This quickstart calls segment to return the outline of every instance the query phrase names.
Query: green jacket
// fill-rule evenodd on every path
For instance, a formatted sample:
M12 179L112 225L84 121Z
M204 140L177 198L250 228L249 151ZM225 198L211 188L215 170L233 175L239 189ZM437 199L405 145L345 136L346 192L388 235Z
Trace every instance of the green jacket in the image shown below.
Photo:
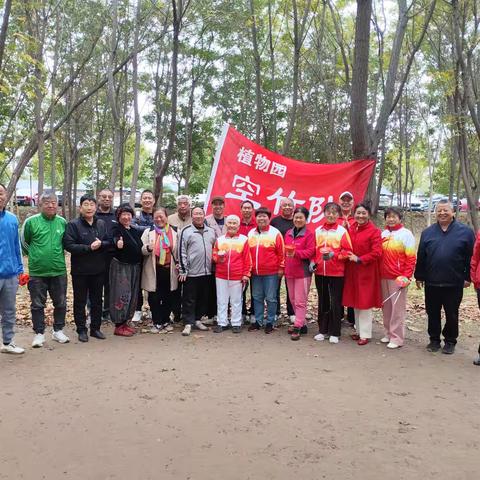
M66 268L63 244L63 238L67 223L63 217L56 215L50 220L40 213L26 219L23 225L21 235L22 248L24 252L29 258L29 276L46 277L58 276L66 274Z

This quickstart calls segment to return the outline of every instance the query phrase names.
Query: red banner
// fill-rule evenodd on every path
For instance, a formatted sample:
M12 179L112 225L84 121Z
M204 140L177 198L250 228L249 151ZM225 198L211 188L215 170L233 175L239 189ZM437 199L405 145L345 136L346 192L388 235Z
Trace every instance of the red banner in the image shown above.
M205 202L207 213L211 212L210 199L220 195L225 197L225 212L239 214L241 200L252 200L256 209L261 205L269 208L276 216L279 212L281 198L292 198L297 206L305 206L310 212L309 222L314 226L324 218L323 207L329 201L338 202L340 193L347 191L353 193L355 203L363 199L375 165L374 160L358 160L346 163L330 164L320 164L304 162L291 159L270 151L249 140L229 125L225 125L223 132L218 144Z

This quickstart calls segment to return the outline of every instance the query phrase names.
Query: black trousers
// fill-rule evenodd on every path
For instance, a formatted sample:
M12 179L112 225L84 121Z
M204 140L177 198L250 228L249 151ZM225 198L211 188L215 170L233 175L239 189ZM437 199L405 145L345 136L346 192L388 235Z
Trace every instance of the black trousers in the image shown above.
M339 277L315 275L315 283L318 294L318 317L319 333L339 337L341 334L341 317L343 312L342 301L344 278Z
M172 292L172 311L174 315L174 321L176 322L180 321L181 317L181 305L182 301L183 283L179 281L178 288Z
M207 276L192 277L188 277L184 283L183 287L182 306L182 315L185 326L186 324L194 325L196 321L200 320L207 310L207 303L211 294L210 290L212 283L215 279L212 275L205 275Z
M463 297L463 287L440 287L425 285L425 305L428 318L428 333L431 341L436 342L440 342L442 333L446 343L456 344L459 331L459 307ZM443 306L446 319L443 331L441 327L441 310Z
M102 317L108 317L110 310L110 278L109 280L110 265L113 258L113 254L106 254L105 257L105 269L103 289L103 306Z
M53 328L55 332L63 329L65 325L65 319L67 307L66 297L67 287L67 279L66 275L61 275L52 277L39 277L31 276L28 284L31 300L31 310L33 329L36 334L43 334L45 330L45 307L47 299L47 293L50 294L54 308L53 316L54 320Z
M250 308L247 308L247 303L246 294L247 288L243 288L242 301L242 315L254 315L254 304L253 299L252 282L250 278L249 282L249 286L248 288L250 291Z
M90 301L90 313L91 319L90 330L99 330L101 325L102 309L102 291L104 283L104 271L96 275L72 275L73 297L73 310L76 327L78 333L83 332L87 330L86 323L86 311L87 297Z
M170 291L171 286L170 279L170 266L164 267L157 265L156 270L156 292L148 292L148 300L152 315L152 321L154 325L164 325L169 323L174 299L174 292Z
M288 316L294 315L294 309L292 305L291 304L288 293L288 288L287 283L285 278L286 297L286 301L287 311ZM280 277L278 282L277 295L277 316L280 315L280 294L282 279L285 277Z
M205 314L209 318L213 318L217 313L217 304L216 283L214 274L207 276L208 284L204 284L204 288L207 288L208 294L207 304Z

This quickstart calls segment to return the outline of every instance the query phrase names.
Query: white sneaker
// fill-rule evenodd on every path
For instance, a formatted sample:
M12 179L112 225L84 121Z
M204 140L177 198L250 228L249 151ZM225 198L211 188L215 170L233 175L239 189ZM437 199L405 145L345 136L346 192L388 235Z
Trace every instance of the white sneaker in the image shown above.
M191 333L192 326L190 324L186 324L182 332L182 336L189 336Z
M67 343L69 343L70 340L69 337L64 334L63 330L58 330L60 331L54 331L52 334L52 339L62 344Z
M392 342L390 342L387 344L387 348L391 349L395 349L400 347L400 345L398 345Z
M330 336L329 338L329 342L333 344L338 344L339 342L339 338L336 336Z
M135 311L134 315L132 319L132 322L141 322L142 320L142 311Z
M319 341L324 341L325 339L325 335L324 335L320 333L314 336L314 340Z
M162 328L159 324L158 326L154 325L153 325L150 330L150 333L154 334L158 334L159 333L162 331Z
M390 338L386 336L385 336L379 341L382 343L388 343L390 342Z
M39 333L35 335L33 340L32 343L32 348L39 348L43 347L44 341L45 343L45 338L44 334Z
M291 324L294 324L296 319L296 316L294 315L290 315L289 318Z
M13 341L6 345L2 344L0 348L0 352L2 353L13 354L22 354L26 351L23 348L16 346L14 342Z
M199 330L203 331L207 331L209 330L207 326L206 326L199 320L195 322L195 327Z
M205 317L205 321L204 319L203 322L201 322L204 326L206 325L210 326L214 325L214 323L217 317L215 316L213 317Z
M172 325L168 324L163 328L164 332L170 332L174 330L174 327Z

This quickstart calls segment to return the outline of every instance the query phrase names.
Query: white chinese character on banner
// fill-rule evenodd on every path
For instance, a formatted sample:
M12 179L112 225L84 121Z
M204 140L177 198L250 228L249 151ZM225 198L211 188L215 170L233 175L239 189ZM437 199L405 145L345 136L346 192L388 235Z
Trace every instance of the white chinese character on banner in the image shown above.
M255 169L261 171L268 173L269 168L271 163L271 161L263 155L261 154L257 154L255 158L254 165L255 163Z
M252 196L257 196L260 192L260 185L256 184L251 181L249 176L242 177L238 175L235 175L233 180L232 185L237 193L228 192L225 196L227 198L237 199L242 201L246 200L250 200L254 205L255 209L259 208L261 204L253 199Z
M278 176L284 178L287 170L287 168L285 165L279 164L273 161L271 167L270 174Z
M315 197L311 196L313 197L309 197L310 204L309 205L309 210L310 214L308 222L314 224L320 222L324 217L323 209L323 205L325 202L325 197ZM329 194L327 202L333 202L333 196Z
M283 191L283 187L279 187L273 194L267 197L268 200L275 200L275 204L273 213L276 215L279 213L281 201L286 198L293 200L294 204L294 206L297 206L297 204L302 205L306 202L303 200L295 199L296 191L292 190L288 196L282 195Z
M251 166L254 153L253 151L244 147L241 147L237 155L237 159L239 163L242 163L246 165Z

